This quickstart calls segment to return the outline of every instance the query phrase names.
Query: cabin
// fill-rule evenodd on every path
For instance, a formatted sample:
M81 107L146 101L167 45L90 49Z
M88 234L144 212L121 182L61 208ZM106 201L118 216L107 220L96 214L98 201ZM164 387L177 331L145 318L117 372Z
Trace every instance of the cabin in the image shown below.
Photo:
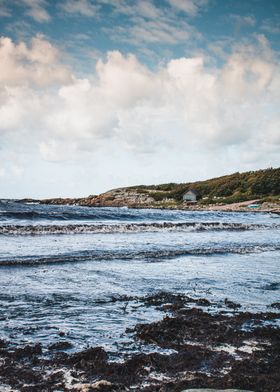
M191 189L189 190L185 193L183 195L183 201L188 202L197 202L197 192L194 190Z

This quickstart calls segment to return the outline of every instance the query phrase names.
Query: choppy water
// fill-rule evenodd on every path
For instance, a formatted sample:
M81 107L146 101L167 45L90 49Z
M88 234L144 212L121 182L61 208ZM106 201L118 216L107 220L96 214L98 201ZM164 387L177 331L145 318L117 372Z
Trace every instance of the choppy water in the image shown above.
M162 313L135 301L127 303L111 299L122 295L141 296L152 294L161 290L184 293L194 297L204 297L222 303L226 297L243 305L245 309L257 311L268 310L267 306L280 299L280 216L272 214L253 213L197 212L153 210L133 210L122 208L93 208L69 206L46 206L16 203L11 201L0 201L0 337L12 339L16 343L31 342L53 343L64 338L72 342L77 349L89 345L103 345L111 352L136 349L124 330L140 322L148 322L162 317ZM65 333L65 337L58 336L60 332Z

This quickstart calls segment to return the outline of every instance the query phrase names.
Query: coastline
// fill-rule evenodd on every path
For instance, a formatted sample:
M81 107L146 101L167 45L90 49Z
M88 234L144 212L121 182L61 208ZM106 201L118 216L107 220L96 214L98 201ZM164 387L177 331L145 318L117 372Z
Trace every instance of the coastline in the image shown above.
M37 200L31 199L22 199L23 202L58 205L73 205L93 207L119 207L136 208L165 209L187 210L194 211L221 211L236 212L257 211L280 214L280 168L267 168L269 169L239 173L239 172L228 175L195 182L183 183L169 183L154 185L137 185L112 189L100 194L91 195L84 197L73 198L69 197L59 197Z
M247 207L250 205L259 202L259 200L255 199L244 202L227 204L197 205L199 204L189 205L185 203L170 204L166 203L166 205L153 203L140 203L128 201L124 199L123 201L118 200L104 201L98 196L95 198L61 198L39 199L29 199L31 198L17 200L20 202L31 204L56 205L78 206L87 207L114 207L136 209L152 209L192 211L204 211L209 212L213 211L226 212L256 212L280 214L280 203L266 203L268 202L261 203L259 207L253 208Z

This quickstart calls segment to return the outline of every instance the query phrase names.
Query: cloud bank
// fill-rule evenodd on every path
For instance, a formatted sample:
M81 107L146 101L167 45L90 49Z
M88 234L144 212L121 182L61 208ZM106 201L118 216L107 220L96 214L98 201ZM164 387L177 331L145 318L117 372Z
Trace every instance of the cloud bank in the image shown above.
M191 57L176 58L152 71L132 54L125 55L118 51L108 52L105 58L97 60L93 73L82 79L76 76L64 63L60 51L43 36L37 35L29 42L14 43L10 38L2 37L0 41L0 136L1 144L0 155L7 157L5 147L14 145L17 156L13 171L17 173L16 166L22 167L29 154L37 155L41 160L55 162L73 162L83 156L97 156L115 149L121 154L131 154L135 157L152 156L158 160L164 155L182 155L181 164L191 165L195 162L213 160L214 156L224 156L224 151L228 152L228 158L242 165L265 165L269 154L272 164L276 162L280 149L280 118L278 108L280 96L280 75L277 59L264 36L258 35L254 44L241 44L234 47L223 64L218 67L209 67L203 55ZM2 165L0 169L0 176L6 176L10 169ZM162 165L164 171L168 161Z

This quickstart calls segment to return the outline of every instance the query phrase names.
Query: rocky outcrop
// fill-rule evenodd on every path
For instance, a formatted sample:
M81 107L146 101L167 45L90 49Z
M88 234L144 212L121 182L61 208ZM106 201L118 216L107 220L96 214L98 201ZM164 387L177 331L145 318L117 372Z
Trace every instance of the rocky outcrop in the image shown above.
M144 192L136 188L119 188L94 196L90 196L83 198L57 198L37 200L27 199L19 200L19 202L32 203L36 202L42 204L65 205L75 205L93 207L118 207L141 208L164 208L173 209L211 211L224 211L231 212L241 211L270 212L278 214L280 213L280 203L260 203L258 208L251 209L249 205L257 201L256 200L252 200L244 202L227 204L220 203L204 205L200 204L192 204L181 202L172 198L166 198L162 200L156 200L153 196L156 192L145 190Z
M87 206L96 207L125 207L125 206L134 208L155 207L159 207L165 204L170 207L170 203L174 203L174 199L167 199L164 201L159 202L154 199L147 191L144 193L132 188L118 188L106 192L96 196L91 196L84 198L63 198L45 199L40 201L41 204L73 205Z
M130 190L126 188L118 188L120 189L115 189L99 195L91 199L86 205L103 206L109 206L120 207L124 206L133 207L149 206L155 202L154 198L151 197L147 194L140 193L134 190Z

